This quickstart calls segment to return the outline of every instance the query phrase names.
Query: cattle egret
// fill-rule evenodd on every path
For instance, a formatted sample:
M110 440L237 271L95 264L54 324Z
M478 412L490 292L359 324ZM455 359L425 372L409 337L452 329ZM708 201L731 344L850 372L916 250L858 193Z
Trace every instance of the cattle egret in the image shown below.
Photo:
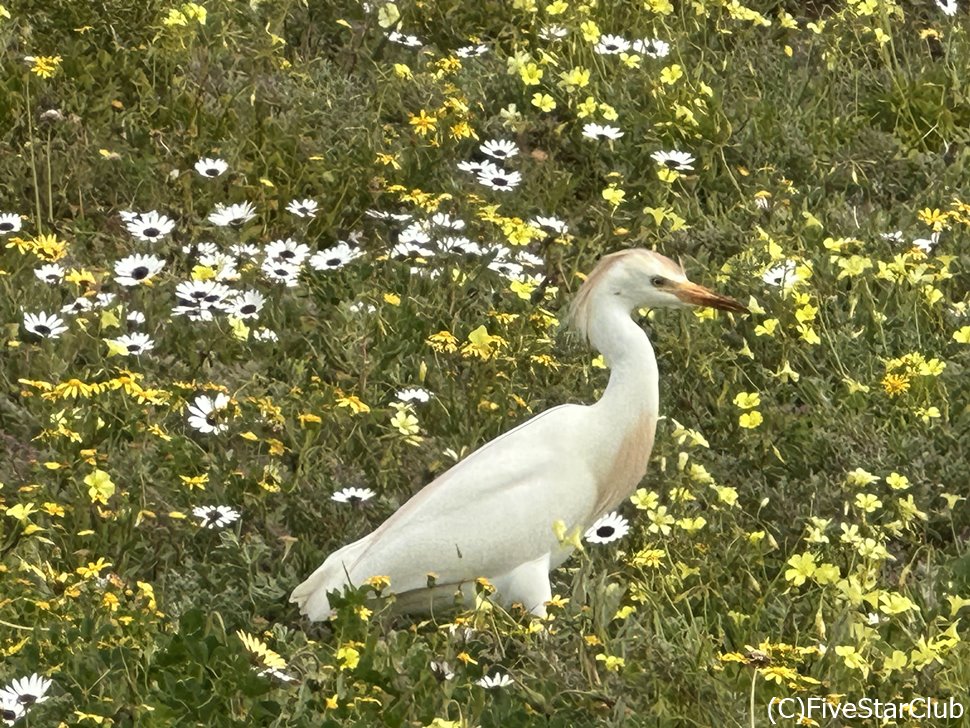
M604 395L593 405L564 404L545 411L483 446L422 489L371 533L331 554L315 572L294 590L290 598L311 621L327 619L332 613L327 592L364 584L372 577L388 576L398 612L427 612L436 604L453 603L459 589L466 604L473 604L476 578L485 577L495 588L494 600L506 606L516 603L542 617L551 594L549 572L564 562L573 548L562 533L581 532L632 494L645 474L654 439L659 401L657 364L651 343L630 314L638 308L707 306L734 312L748 311L738 302L688 281L681 266L654 251L631 249L604 256L581 286L572 305L571 320L578 332L604 356L612 371Z

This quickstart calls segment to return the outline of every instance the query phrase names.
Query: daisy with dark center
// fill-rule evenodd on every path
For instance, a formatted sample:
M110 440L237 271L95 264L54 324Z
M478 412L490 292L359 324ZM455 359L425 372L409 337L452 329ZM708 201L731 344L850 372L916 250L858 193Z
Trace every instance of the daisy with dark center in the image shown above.
M670 151L658 151L651 154L651 158L660 165L668 169L679 171L691 171L694 169L693 165L696 160L691 154L675 150Z
M90 310L94 307L94 303L90 299L83 297L78 297L72 302L65 305L61 308L61 313L72 315L76 315Z
M136 326L144 324L146 320L144 313L137 311L132 311L127 314L126 319L128 322Z
M0 213L0 235L7 235L21 230L21 220L20 216L14 213Z
M495 159L504 160L516 156L519 152L517 145L513 142L509 140L490 140L480 145L480 151L484 154Z
M437 240L437 246L439 251L445 253L452 253L464 255L482 255L483 251L480 245L463 236L448 236Z
M514 190L521 182L521 174L516 171L507 171L495 166L493 166L478 173L478 182L494 190L507 191Z
M670 47L667 42L657 39L644 39L635 41L631 44L634 52L644 55L650 58L657 59L666 57L670 51Z
M63 333L68 330L62 319L58 316L54 314L49 315L43 312L37 314L27 313L24 314L24 327L30 333L40 337L56 339Z
M319 205L315 200L307 198L301 200L293 199L286 207L287 211L296 216L302 218L315 218Z
M530 221L531 225L549 230L559 235L565 235L568 231L568 226L566 222L554 216L535 216Z
M782 286L784 283L790 285L794 282L796 265L794 261L790 260L786 260L780 264L769 269L762 276L764 282L769 285L774 286Z
M21 706L25 712L36 704L44 702L48 699L46 694L52 684L51 680L35 674L28 677L13 680L8 686L0 690L0 696L6 701L11 699Z
M110 306L116 298L116 294L109 292L100 292L95 297L95 305L100 308L104 308Z
M435 253L431 248L416 243L408 242L398 242L391 250L389 254L390 258L397 261L403 261L423 259L433 257Z
M520 280L524 273L523 266L517 262L500 259L496 259L488 264L488 268L500 274L508 280Z
M253 337L256 341L273 342L278 342L279 338L277 333L270 329L263 327L253 332Z
M362 256L363 252L358 249L350 247L346 242L340 241L336 246L316 252L308 261L311 268L318 271L331 270L336 270L342 268L352 261Z
M0 690L0 721L9 726L13 725L21 718L25 715L24 709L13 695L8 695L4 692Z
M340 503L347 503L353 505L358 505L370 499L376 495L374 491L368 488L348 487L332 494L331 499Z
M173 220L153 210L139 215L126 223L127 230L135 237L141 240L152 242L156 242L170 233L174 228L175 224Z
M301 266L282 261L276 261L267 259L262 265L261 269L265 277L269 280L277 283L281 283L289 287L295 287L298 283Z
M195 255L200 257L207 255L214 255L219 253L219 248L216 243L209 241L205 241L194 244L182 246L182 252L188 255Z
M431 670L436 679L441 682L447 681L454 678L454 673L446 661L436 661L432 660L429 664Z
M459 218L453 218L446 213L435 213L430 220L431 225L452 230L460 230L464 229L466 225L465 221Z
M462 161L457 164L457 168L461 171L477 174L481 173L488 168L498 168L491 162Z
M224 160L217 158L209 158L205 157L198 160L194 166L197 173L202 176L208 178L214 178L219 176L226 172L228 168L228 164Z
M628 521L616 512L613 512L598 519L585 533L584 538L591 543L603 544L612 542L621 538L629 532L629 526Z
M599 41L594 48L594 52L603 55L613 55L629 51L631 47L630 42L620 36L605 34L600 37Z
M240 274L236 267L237 262L234 256L224 253L219 253L203 255L199 259L200 264L215 271L215 279L221 281L234 281L240 279Z
M412 215L405 213L393 213L370 209L364 213L369 217L380 220L390 220L402 222L412 219Z
M252 259L258 256L261 252L259 247L253 244L247 244L235 244L230 247L230 251L235 255L241 258Z
M228 311L230 315L240 319L258 319L259 313L265 304L266 298L259 292L255 290L248 290L237 294L229 306Z
M268 244L265 249L265 257L266 261L283 262L296 266L300 266L309 254L309 248L306 244L299 243L290 238L283 240L277 240Z
M114 263L115 280L118 284L128 287L144 284L158 274L165 266L165 260L152 255L134 254Z
M457 49L454 54L460 58L470 58L483 55L489 51L489 46L482 44L471 46L464 46Z
M602 125L594 123L588 123L584 125L582 133L585 137L593 139L605 139L616 140L623 136L624 132L618 128L608 125Z
M192 404L188 406L188 415L187 420L189 425L200 432L207 434L219 434L228 430L228 425L225 421L226 411L230 403L230 397L224 393L219 393L214 398L204 395L197 396Z
M560 40L568 35L568 29L563 26L556 24L543 26L539 31L539 37L544 40L553 41Z
M426 222L413 222L403 229L398 235L398 241L405 243L415 243L420 245L425 244L430 242L431 238L428 232Z
M203 506L199 507L195 507L192 512L194 516L200 520L199 526L210 529L224 528L237 520L242 516L239 512L227 506Z
M179 283L176 287L176 296L178 304L182 306L191 306L203 308L214 308L222 310L226 307L228 301L233 295L233 290L226 285L213 280L207 280L199 281L191 280Z
M44 265L34 270L34 274L39 280L52 285L62 281L66 270L60 265L51 263Z
M153 340L145 333L138 332L124 335L108 341L120 353L137 356L153 349L155 344Z
M230 205L216 204L215 210L209 214L208 218L209 222L221 227L240 226L251 220L255 217L255 209L251 202L244 202Z
M393 31L387 34L388 40L394 43L408 47L419 47L423 45L422 41L414 35L409 35L403 34L397 31Z

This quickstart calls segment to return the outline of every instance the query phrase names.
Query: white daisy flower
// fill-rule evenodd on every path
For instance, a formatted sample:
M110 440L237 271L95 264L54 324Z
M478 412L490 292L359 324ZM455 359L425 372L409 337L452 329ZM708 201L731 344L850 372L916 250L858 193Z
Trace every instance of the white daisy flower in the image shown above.
M146 333L136 332L135 333L124 335L109 341L127 352L128 355L140 355L154 348L155 343Z
M398 234L398 241L404 243L414 243L420 245L426 244L430 242L431 238L427 231L427 223L423 222L412 222Z
M216 243L209 241L205 241L194 244L182 246L182 252L188 255L195 255L201 257L219 254L219 248Z
M40 280L49 284L55 284L61 282L65 274L65 268L55 263L44 265L34 270L35 276Z
M227 309L229 300L233 297L234 291L224 284L213 280L191 280L179 283L176 287L176 296L178 307L172 312L178 315L188 313L192 310L206 310L213 309L222 311Z
M241 514L237 511L227 506L202 506L193 508L192 514L200 520L200 526L209 529L223 528L234 522L240 518Z
M399 242L390 251L388 255L392 259L398 261L405 261L434 257L435 251L428 247L423 246L417 243Z
M509 675L499 672L498 672L491 676L486 676L476 681L476 684L486 689L494 689L506 687L512 684L514 681Z
M670 54L670 46L667 42L657 39L644 39L635 41L631 44L634 52L656 59L663 58Z
M393 213L370 209L364 212L368 216L375 219L382 220L407 221L411 219L412 215L404 213Z
M936 3L940 10L946 15L951 17L955 15L958 10L958 5L957 0L936 0Z
M271 677L284 683L294 682L298 681L296 677L277 668L273 667L267 667L260 670L258 666L253 666L253 670L257 670L257 674L262 677Z
M564 38L568 35L568 30L566 27L556 24L552 24L545 26L539 30L539 37L544 40L548 40L552 41Z
M235 244L230 247L230 251L241 258L252 259L256 257L260 254L261 250L258 246L246 243L248 244Z
M134 211L128 210L123 210L119 212L119 216L125 224L138 220L140 217L140 213Z
M44 702L48 699L46 694L52 684L51 680L34 673L28 677L13 680L13 682L1 691L5 697L12 696L25 712L35 704Z
M784 285L789 286L795 282L795 275L796 263L791 260L787 260L782 263L767 270L763 273L762 278L765 283L772 286L780 286Z
M457 164L457 168L461 171L477 174L481 173L486 167L495 168L494 164L490 162L462 161Z
M240 279L240 274L236 267L236 259L231 255L219 252L214 254L208 254L204 255L199 258L199 263L204 266L210 268L216 272L215 279L219 281L234 281Z
M566 222L554 216L535 216L530 221L531 224L537 227L548 229L560 235L565 235L568 231L568 226Z
M429 662L430 669L438 681L447 681L454 678L454 673L446 661L435 661L433 660Z
M299 276L302 266L282 261L267 260L262 264L261 269L264 275L268 280L286 285L288 287L294 287L298 284Z
M408 47L418 47L423 45L422 41L413 35L407 35L396 31L392 31L386 35L390 41Z
M253 332L253 336L255 340L260 341L278 342L279 338L276 332L270 329L263 327Z
M127 287L141 284L151 279L165 267L165 260L152 255L133 254L114 263L115 281L120 284Z
M924 238L914 239L912 242L913 246L922 251L923 253L928 255L939 242L940 236L940 232L933 232L929 238Z
M146 319L144 313L137 311L131 311L126 315L126 320L130 323L134 325L141 325L145 323Z
M0 213L0 235L5 235L22 230L21 229L21 219L19 215L14 213Z
M206 434L221 433L228 430L228 424L221 419L224 410L226 410L230 402L229 396L224 393L219 393L214 398L204 395L197 396L192 404L188 406L188 424L195 429Z
M100 292L95 297L95 305L100 308L104 308L110 305L116 298L116 294L109 292Z
M459 218L453 218L446 213L437 213L431 217L431 224L438 227L454 230L460 230L464 229L466 225L465 221Z
M340 241L336 246L316 252L308 261L311 268L318 271L329 270L336 270L345 266L352 261L362 256L363 252L359 249L351 248L346 242Z
M679 171L689 171L693 170L693 165L696 160L691 154L675 150L670 151L658 151L651 154L651 158L658 164L667 168Z
M458 48L455 52L459 58L469 58L479 56L486 53L490 50L487 45L482 44L474 46L466 46Z
M437 241L437 245L440 252L449 253L455 253L465 255L481 255L483 251L480 245L463 236L447 236Z
M255 290L248 290L239 293L232 301L228 309L228 313L233 316L240 319L258 319L259 313L265 304L266 298L259 292Z
M524 274L524 270L522 265L513 261L497 258L488 264L488 268L500 274L508 280L521 280Z
M226 172L228 168L228 164L224 160L217 158L209 158L205 157L198 160L194 166L197 173L202 176L208 178L214 178L219 176Z
M411 402L416 401L422 403L428 402L430 398L430 393L425 389L418 387L400 389L396 393L397 399L403 402Z
M67 327L62 319L55 314L49 315L43 312L37 314L27 313L24 314L24 326L27 331L37 336L56 339L63 333L67 331Z
M605 544L619 539L626 535L629 531L629 525L626 519L614 511L614 512L600 518L586 531L583 538L592 543Z
M173 220L153 210L139 215L135 218L126 222L127 231L138 239L151 242L156 242L169 234L174 228L175 224Z
M337 502L342 503L358 504L370 499L376 495L374 491L368 488L347 487L332 494L331 499Z
M221 227L242 225L255 217L255 209L251 202L246 202L229 205L224 205L218 202L214 211L210 213L207 219L212 223Z
M902 231L897 230L885 233L880 233L880 237L884 240L894 243L901 243L904 241L904 237Z
M295 199L290 202L286 207L287 211L296 216L302 218L314 218L319 206L317 202L312 199L306 198L301 200Z
M629 51L631 47L631 43L620 36L605 34L600 36L599 42L594 47L594 53L605 55L613 55Z
M513 142L509 140L488 140L480 146L480 151L487 156L497 159L507 159L516 156L519 152L517 145Z
M583 136L593 139L605 139L616 140L625 134L619 128L608 125L602 125L594 123L586 123L583 128Z
M61 309L61 313L74 315L89 311L94 308L94 304L90 299L83 297L78 297L72 302L64 305Z
M515 170L511 172L495 167L484 169L478 174L478 182L492 189L503 191L510 191L517 187L521 182L521 174Z
M4 691L0 691L0 721L9 726L13 725L21 718L25 715L25 710L13 694L9 694Z
M300 266L309 254L310 250L306 244L299 243L290 238L272 241L265 248L265 261L284 262L296 266Z

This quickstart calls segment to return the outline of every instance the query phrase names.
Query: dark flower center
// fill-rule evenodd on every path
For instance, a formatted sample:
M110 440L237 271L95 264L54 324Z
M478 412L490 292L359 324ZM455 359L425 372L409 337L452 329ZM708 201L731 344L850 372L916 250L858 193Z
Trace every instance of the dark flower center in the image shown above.
M37 700L39 696L35 696L30 694L21 694L18 698L18 702L22 705L29 706L33 705Z
M240 308L240 312L247 314L256 312L256 306L253 304L246 304Z
M669 169L675 169L680 166L679 162L673 159L666 159L664 165Z
M51 333L51 329L45 325L41 324L35 326L35 332L42 335L47 335Z
M503 178L497 177L492 180L493 185L500 187L506 186L509 181Z
M295 253L290 250L284 250L279 253L278 257L285 259L290 259L294 257Z
M5 221L0 223L0 231L6 232L13 231L14 227L13 223Z
M130 353L138 353L141 349L141 345L133 343L127 346L127 351Z
M331 267L336 267L340 266L343 261L339 258L335 257L327 260L326 264Z
M15 721L18 716L14 711L6 709L0 709L0 719L1 719L11 724Z
M205 302L213 303L217 302L222 299L219 295L215 294L210 294L204 297Z
M143 231L143 235L147 237L156 237L160 235L161 231L157 228L153 227L149 227Z
M207 524L211 525L215 525L219 522L221 515L218 511L212 510L205 516L205 520Z
M204 174L208 176L213 177L218 176L219 172L218 168L213 167L205 168Z
M305 206L299 206L297 209L298 212L303 215L309 214L310 210Z
M615 534L615 528L612 526L600 526L596 531L596 535L601 538L608 538Z
M131 277L137 280L143 279L147 276L149 272L148 268L143 266L139 266L132 271Z

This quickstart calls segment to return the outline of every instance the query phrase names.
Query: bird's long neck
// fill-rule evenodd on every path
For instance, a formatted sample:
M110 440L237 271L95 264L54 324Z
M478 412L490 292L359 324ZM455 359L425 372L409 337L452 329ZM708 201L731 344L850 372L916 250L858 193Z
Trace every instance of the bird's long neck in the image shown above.
M608 385L602 397L596 404L597 409L606 411L617 424L638 421L644 417L651 417L655 422L659 408L658 367L653 349L645 332L632 320L630 307L617 298L612 296L592 303L588 325L591 344L603 355L610 367L611 373Z

